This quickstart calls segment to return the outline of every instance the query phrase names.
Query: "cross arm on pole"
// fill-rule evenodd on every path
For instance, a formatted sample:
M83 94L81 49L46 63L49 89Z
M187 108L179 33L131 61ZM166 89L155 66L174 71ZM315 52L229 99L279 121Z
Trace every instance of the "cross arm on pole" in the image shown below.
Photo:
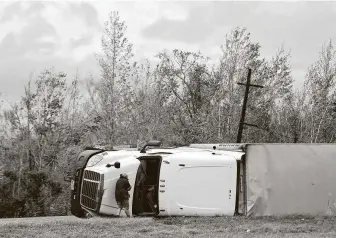
M260 127L254 124L246 123L244 121L243 125L254 127L261 129L260 128Z
M264 88L264 86L252 84L249 84L248 86L250 87L251 85L253 87ZM247 86L247 85L247 84L239 82L236 84L240 85Z

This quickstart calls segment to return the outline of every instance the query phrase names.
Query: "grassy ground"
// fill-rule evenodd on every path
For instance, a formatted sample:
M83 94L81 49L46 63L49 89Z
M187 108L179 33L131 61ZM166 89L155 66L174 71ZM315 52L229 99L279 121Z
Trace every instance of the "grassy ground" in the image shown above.
M316 237L336 237L336 221L335 217L272 217L255 218L237 217L211 217L165 218L158 219L150 218L99 218L81 219L72 216L68 217L53 217L31 218L5 219L0 219L0 237L32 237L36 238L55 237L131 237L218 237Z

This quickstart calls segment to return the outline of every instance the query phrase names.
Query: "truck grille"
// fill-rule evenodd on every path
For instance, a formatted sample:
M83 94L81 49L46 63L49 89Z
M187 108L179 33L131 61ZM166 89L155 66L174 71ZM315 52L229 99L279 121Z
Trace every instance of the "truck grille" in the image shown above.
M96 172L85 170L84 173L82 186L81 195L81 205L91 210L97 211L99 208L101 196L100 191L102 191L103 185L103 175L100 174Z

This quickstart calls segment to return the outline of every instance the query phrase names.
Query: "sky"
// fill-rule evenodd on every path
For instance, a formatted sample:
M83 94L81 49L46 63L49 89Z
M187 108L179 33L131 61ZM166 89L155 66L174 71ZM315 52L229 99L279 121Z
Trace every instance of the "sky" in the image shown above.
M30 1L17 2L13 1L0 1L0 97L7 103L19 100L24 91L24 86L32 75L34 80L43 69L53 67L58 71L66 72L71 79L77 71L81 78L90 76L101 77L95 54L102 52L100 43L104 23L108 18L109 11L118 11L121 19L126 22L128 39L133 45L135 60L147 58L154 60L154 56L165 49L172 50L176 48L192 51L200 51L205 55L210 57L212 61L217 62L221 56L221 46L224 42L226 34L236 27L246 27L251 34L252 42L259 42L261 46L261 56L269 59L276 54L277 50L283 45L286 50L291 52L291 65L296 88L302 85L309 66L316 61L323 44L331 39L335 46L336 38L336 1L321 2L288 1L284 2L264 1L255 2L249 1L149 1L48 1L44 2Z

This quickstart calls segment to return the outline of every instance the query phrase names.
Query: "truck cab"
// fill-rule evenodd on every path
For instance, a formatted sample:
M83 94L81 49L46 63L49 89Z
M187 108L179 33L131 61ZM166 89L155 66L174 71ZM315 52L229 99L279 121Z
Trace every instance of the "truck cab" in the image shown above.
M115 186L117 181L122 173L127 173L132 188L129 192L130 196L129 205L133 216L200 216L233 215L237 212L238 204L238 162L244 153L233 153L208 149L203 149L183 147L177 148L154 148L146 150L134 151L121 150L117 151L97 151L88 158L86 165L82 167L82 171L74 181L74 186L71 194L76 194L76 199L72 200L72 213L75 207L80 208L96 216L117 216L119 212L115 197Z

